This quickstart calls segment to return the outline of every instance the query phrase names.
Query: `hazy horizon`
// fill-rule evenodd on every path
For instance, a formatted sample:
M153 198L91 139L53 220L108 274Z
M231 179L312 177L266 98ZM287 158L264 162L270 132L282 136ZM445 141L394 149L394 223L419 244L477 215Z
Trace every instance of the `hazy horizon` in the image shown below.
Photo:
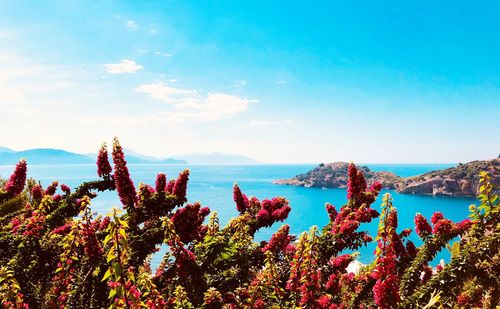
M359 165L368 165L372 164L383 165L385 164L390 165L420 165L418 164L428 165L437 164L442 165L463 163L467 162L392 162L355 162L351 160L341 160L343 159L318 162L311 161L290 163L282 162L266 162L258 161L251 157L242 154L234 153L212 152L198 152L179 154L174 154L158 156L152 156L146 153L143 153L134 149L125 149L125 153L153 158L157 160L170 159L175 159L186 160L189 165L207 165L202 163L191 163L182 156L197 155L231 155L240 156L255 161L252 163L248 163L234 164L230 163L226 165L282 165L280 164L289 165L310 165L314 164L338 162L340 161L345 162L353 162ZM64 148L49 148L45 147L22 149L15 149L1 145L0 148L7 148L12 151L19 152L27 151L35 149L42 149L61 150L86 156L97 155L97 151L86 153L75 152ZM480 160L488 160L496 158L495 156L491 158L479 158L471 161ZM182 163L157 163L160 164L184 164ZM130 163L133 164L145 164L143 163ZM212 164L216 166L220 164ZM0 165L2 165L1 161Z
M143 154L159 157L185 153L214 152L240 154L263 163L298 163L345 161L389 163L450 163L497 158L500 150L500 41L493 39L500 35L500 3L484 1L480 3L455 2L451 4L428 1L413 3L396 2L385 6L368 1L352 3L308 2L277 2L115 1L92 3L81 1L24 2L0 0L0 118L4 127L0 134L0 145L14 149L55 148L80 153L95 153L101 143L118 136L123 146Z

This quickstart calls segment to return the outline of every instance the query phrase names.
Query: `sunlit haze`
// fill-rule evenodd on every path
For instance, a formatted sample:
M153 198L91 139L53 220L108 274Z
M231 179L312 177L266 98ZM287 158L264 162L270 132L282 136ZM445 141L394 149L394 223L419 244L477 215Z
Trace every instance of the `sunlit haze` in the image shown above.
M395 2L389 8L371 0L334 4L330 1L149 1L147 5L140 1L0 1L0 118L2 125L0 145L18 150L40 147L59 148L82 153L96 152L100 144L118 135L123 146L145 154L161 157L193 152L217 152L241 154L264 163L303 163L343 161L392 163L433 162L462 162L497 157L500 149L500 3L492 2Z

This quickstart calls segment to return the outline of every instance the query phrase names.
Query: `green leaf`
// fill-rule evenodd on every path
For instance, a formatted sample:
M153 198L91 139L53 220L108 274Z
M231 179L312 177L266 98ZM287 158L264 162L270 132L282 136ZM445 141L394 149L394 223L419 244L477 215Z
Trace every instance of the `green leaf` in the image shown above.
M115 274L117 274L119 277L122 273L122 269L123 270L121 265L118 263L114 263L113 266Z

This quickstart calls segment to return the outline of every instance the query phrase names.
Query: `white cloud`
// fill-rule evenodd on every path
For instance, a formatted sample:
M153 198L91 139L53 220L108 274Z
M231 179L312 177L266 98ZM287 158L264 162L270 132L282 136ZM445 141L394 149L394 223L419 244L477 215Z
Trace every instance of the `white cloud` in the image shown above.
M66 78L67 74L58 67L34 64L21 57L16 54L4 53L0 53L0 111L5 113L32 114L36 113L40 107L44 106L49 102L53 102L50 96L73 84Z
M157 51L155 52L154 53L154 54L159 56L162 57L168 58L172 56L172 54L158 51Z
M256 128L261 128L270 126L274 125L278 125L289 124L293 122L291 119L284 119L282 120L252 120L245 124L240 125L243 127Z
M246 86L247 84L248 83L244 80L236 80L232 86L234 88L241 88Z
M159 30L158 32L158 29L153 28L149 30L149 34L153 35L158 34Z
M103 67L111 74L112 74L135 73L143 68L143 66L139 64L132 60L127 59L123 59L121 62L117 63L104 64Z
M278 84L282 84L280 85L285 84L286 84L286 80L278 80L274 83Z
M0 39L7 39L14 38L16 36L16 32L11 30L4 29L0 29Z
M216 121L222 119L227 119L239 113L244 112L248 109L248 105L253 101L238 96L221 93L209 93L205 96L201 94L196 90L187 89L172 87L164 83L155 83L151 84L143 84L136 88L135 91L148 94L152 98L172 106L175 110L164 115L166 120L173 122L177 122L198 121L202 122L207 121Z
M135 21L131 20L127 20L125 24L128 29L132 29L133 30L137 29L139 26Z

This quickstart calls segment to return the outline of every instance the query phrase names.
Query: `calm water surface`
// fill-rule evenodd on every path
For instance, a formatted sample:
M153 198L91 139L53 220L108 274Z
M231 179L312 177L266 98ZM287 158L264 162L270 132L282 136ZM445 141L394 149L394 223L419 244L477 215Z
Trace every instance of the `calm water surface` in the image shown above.
M312 164L298 165L262 165L240 166L160 165L138 165L128 166L137 188L140 182L154 185L155 177L158 172L165 172L168 178L174 177L185 168L189 168L191 172L188 188L188 197L190 202L198 201L218 212L221 224L225 224L231 218L238 214L232 199L232 185L237 182L245 194L263 199L281 196L289 200L292 210L285 223L290 225L292 233L299 234L314 225L320 228L328 223L328 217L324 208L324 203L329 202L338 207L346 203L346 189L325 189L274 185L272 181L279 178L289 178L307 171L316 166ZM470 198L458 198L403 195L393 191L383 191L373 206L376 209L380 210L381 196L386 192L391 193L399 214L399 230L409 227L414 228L413 217L416 212L420 212L429 219L434 211L441 211L448 218L455 221L462 220L468 216L468 206L476 201ZM96 179L96 165L31 165L28 172L29 176L41 181L44 186L55 180L73 187L84 181ZM374 171L390 171L404 177L416 175L432 170L450 167L454 164L367 164ZM107 214L113 206L117 208L120 204L115 192L106 192L100 194L93 202L92 207L98 214ZM360 262L367 263L371 261L375 244L373 243L361 250ZM279 228L280 224L261 230L256 236L257 241L267 239ZM373 237L376 233L378 221L360 226L364 230L368 230ZM13 166L0 166L0 176L5 178L12 172ZM434 265L441 259L449 260L449 252L443 251L435 258ZM421 243L414 232L410 238L417 244ZM156 265L161 257L157 256L153 261Z

